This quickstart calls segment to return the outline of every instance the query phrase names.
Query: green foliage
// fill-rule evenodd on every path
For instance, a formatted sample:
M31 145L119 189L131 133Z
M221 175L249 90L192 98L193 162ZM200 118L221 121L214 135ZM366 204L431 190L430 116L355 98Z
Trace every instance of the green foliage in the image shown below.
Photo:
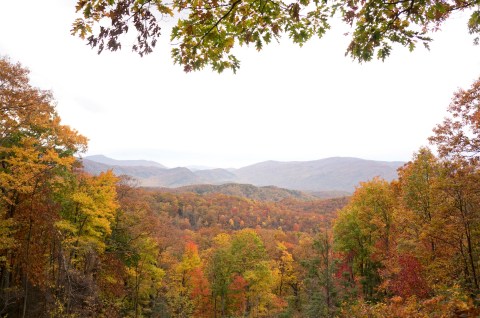
M259 261L265 260L266 256L266 251L262 241L258 235L253 230L249 229L243 229L245 230L238 231L232 238L230 250L233 260L233 268L235 272L242 273L245 271L253 268L257 265Z
M306 290L307 297L304 310L306 317L334 317L339 305L337 287L335 283L335 275L337 268L337 263L334 257L332 242L327 232L317 234L313 242L312 248L312 254L309 258L302 261L302 265L306 268L307 274L304 281Z
M334 227L335 245L338 250L345 253L348 266L352 268L352 275L345 278L352 284L356 284L359 278L367 298L371 298L373 293L373 289L378 283L378 274L376 270L379 264L371 258L373 251L373 244L371 234L364 229L358 218L359 211L355 208L351 209L345 208L340 214ZM348 271L344 273L348 276Z

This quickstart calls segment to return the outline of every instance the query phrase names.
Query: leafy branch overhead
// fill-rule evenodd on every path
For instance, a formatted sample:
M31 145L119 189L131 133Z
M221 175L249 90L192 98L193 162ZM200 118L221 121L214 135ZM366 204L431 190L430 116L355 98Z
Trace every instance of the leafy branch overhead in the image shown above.
M172 55L174 62L183 66L185 71L199 70L208 65L220 73L225 69L231 69L235 72L239 67L239 60L230 52L235 45L254 45L257 50L261 50L263 46L286 35L295 43L302 45L314 36L322 37L329 27L329 21L338 15L346 23L352 27L351 40L345 53L360 62L368 61L375 57L382 60L389 56L393 43L398 43L412 50L420 43L427 47L431 39L429 35L438 29L452 12L468 10L471 14L468 24L469 32L477 36L480 32L480 0L293 0L289 1L273 0L174 0L170 3L159 0L78 0L76 9L81 15L73 22L72 33L86 39L89 45L98 49L99 54L105 49L115 51L121 48L121 37L133 28L136 33L136 39L132 49L142 56L152 52L161 33L161 24L166 16L178 20L171 32L171 41L175 44L172 50ZM478 37L473 41L478 42Z

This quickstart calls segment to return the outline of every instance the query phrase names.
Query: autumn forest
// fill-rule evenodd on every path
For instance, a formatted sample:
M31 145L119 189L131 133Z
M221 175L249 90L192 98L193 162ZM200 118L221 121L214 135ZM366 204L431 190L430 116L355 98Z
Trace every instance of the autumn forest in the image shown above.
M4 56L0 64L0 317L348 317L478 317L480 313L480 123L480 80L453 95L446 119L435 127L429 141L434 151L424 146L413 154L411 160L398 170L398 179L390 182L377 178L360 183L351 197L318 200L310 199L257 200L217 193L170 192L138 187L134 179L109 172L93 175L86 173L77 158L87 149L87 139L73 129L62 124L51 92L31 86L28 69Z

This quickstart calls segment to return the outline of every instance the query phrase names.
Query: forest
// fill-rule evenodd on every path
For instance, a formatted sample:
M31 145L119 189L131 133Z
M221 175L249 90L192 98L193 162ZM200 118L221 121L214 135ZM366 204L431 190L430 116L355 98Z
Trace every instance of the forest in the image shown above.
M422 146L398 172L398 179L390 182L377 178L360 183L351 197L325 200L295 200L262 201L217 193L179 193L140 188L132 178L107 172L96 176L85 173L77 159L87 148L87 139L75 130L62 124L51 92L31 86L27 68L3 56L0 64L0 317L317 317L478 317L480 313L480 109L480 79L469 88L456 92L448 108L448 117L434 128L430 143L437 151Z

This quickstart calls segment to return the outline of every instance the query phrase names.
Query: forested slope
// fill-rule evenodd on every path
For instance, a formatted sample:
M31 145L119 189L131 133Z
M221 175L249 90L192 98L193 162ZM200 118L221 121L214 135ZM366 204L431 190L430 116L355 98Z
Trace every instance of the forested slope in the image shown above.
M399 172L399 179L392 182L377 178L361 183L349 201L284 199L277 202L268 202L222 194L171 193L136 187L130 178L116 176L110 171L94 177L75 165L75 154L85 149L87 139L60 122L51 93L30 86L26 69L4 58L0 58L0 281L0 315L8 317L453 317L479 317L480 245L480 175L478 154L480 150L479 112L480 80L468 90L457 92L449 109L451 117L436 127L431 141L440 149L438 157L426 148L421 148Z

